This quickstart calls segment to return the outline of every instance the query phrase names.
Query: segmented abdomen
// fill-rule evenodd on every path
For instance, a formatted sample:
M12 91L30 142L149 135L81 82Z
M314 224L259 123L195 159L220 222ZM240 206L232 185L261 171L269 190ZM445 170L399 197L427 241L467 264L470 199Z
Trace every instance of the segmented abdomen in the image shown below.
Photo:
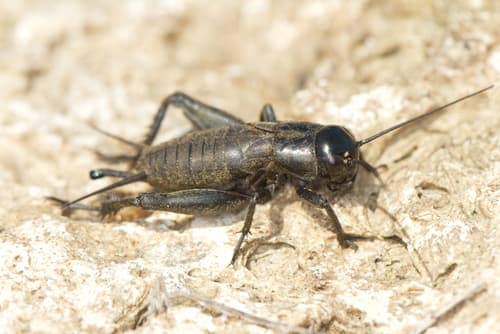
M271 150L271 137L266 133L247 125L241 125L190 132L183 136L146 149L140 161L140 166L148 176L148 182L154 186L158 191L172 191L185 189L200 188L229 189L235 181L253 172L247 168L251 162L251 169L261 168L268 160ZM257 150L259 156L255 159L252 153Z

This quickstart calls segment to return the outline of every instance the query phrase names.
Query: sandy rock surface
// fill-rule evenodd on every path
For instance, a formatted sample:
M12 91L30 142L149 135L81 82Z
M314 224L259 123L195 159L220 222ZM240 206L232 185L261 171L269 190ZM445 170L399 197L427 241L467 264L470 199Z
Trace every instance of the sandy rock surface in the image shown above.
M500 281L499 248L500 150L499 146L500 8L496 1L172 1L129 1L2 1L0 5L0 181L3 191L0 201L0 327L4 333L115 333L119 332L232 333L313 332L332 333L424 333L500 333ZM286 188L269 204L258 206L251 234L244 247L245 254L235 266L228 266L245 214L200 218L157 212L149 214L127 209L109 221L82 211L70 217L62 216L59 208L43 198L49 195L72 199L110 183L106 180L89 181L88 170L107 166L92 152L131 153L129 148L91 129L89 122L134 141L142 139L162 98L175 91L183 91L249 121L256 121L262 104L272 102L280 119L344 125L361 139L393 124L488 85L498 83L494 90L455 106L439 116L384 137L363 147L364 158L379 168L385 187L361 170L351 192L337 201L334 207L346 231L381 237L375 240L358 242L358 251L342 250L327 225L326 214L298 200L292 189ZM160 141L183 133L191 127L180 111L172 108L162 127ZM147 188L133 185L125 190L134 194ZM399 236L404 245L382 237Z

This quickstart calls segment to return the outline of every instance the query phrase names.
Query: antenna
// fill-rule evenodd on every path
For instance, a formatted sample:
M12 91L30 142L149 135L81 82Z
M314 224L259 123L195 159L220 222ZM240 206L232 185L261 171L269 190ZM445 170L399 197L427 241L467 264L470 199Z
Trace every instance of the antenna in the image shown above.
M390 127L375 134L369 137L356 142L356 146L359 147L376 139L386 134L404 126L408 124L422 119L449 107L462 101L468 99L472 97L480 94L494 87L493 84L489 86L467 95L450 102L444 105L429 111L425 113Z

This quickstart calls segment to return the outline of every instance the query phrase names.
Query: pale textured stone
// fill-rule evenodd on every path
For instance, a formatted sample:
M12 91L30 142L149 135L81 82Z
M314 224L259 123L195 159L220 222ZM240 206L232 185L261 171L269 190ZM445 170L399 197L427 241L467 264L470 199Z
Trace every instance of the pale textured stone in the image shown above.
M362 171L352 191L334 206L347 231L374 235L400 234L410 248L382 241L359 242L359 251L340 250L335 237L325 228L325 215L298 200L291 189L286 189L271 203L258 207L247 249L247 266L227 266L245 215L190 219L171 213L154 213L146 218L135 212L122 213L123 221L104 222L93 214L79 213L70 218L61 216L58 208L43 199L47 194L71 199L107 184L108 180L88 181L88 169L104 166L90 151L124 152L128 149L90 129L87 122L134 140L142 138L162 98L178 89L254 122L264 102L273 103L280 119L346 125L359 139L433 107L499 80L500 11L494 1L433 2L429 1L216 1L75 1L2 2L0 6L0 183L3 187L0 203L0 328L7 333L109 333L135 330L142 333L170 332L175 333L267 333L274 332L220 309L210 311L181 295L192 294L280 323L334 333L407 333L474 286L484 282L487 289L433 328L431 333L491 333L500 331L498 213L500 209L499 87L451 109L436 118L382 138L363 147L366 159L380 168L385 188ZM180 111L171 109L161 130L162 139L175 137L190 128ZM367 208L378 191L378 210ZM145 188L129 187L134 193Z

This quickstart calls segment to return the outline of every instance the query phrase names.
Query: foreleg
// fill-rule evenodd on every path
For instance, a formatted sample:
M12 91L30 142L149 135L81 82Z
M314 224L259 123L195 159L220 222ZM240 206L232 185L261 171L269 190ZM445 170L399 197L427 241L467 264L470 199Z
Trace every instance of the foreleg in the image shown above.
M306 188L302 187L298 187L296 191L299 196L310 203L320 208L325 210L330 220L331 224L331 228L336 235L339 243L342 248L346 248L350 247L357 250L357 246L355 243L348 239L348 235L344 231L340 223L338 218L333 209L326 198L321 195L314 192Z

